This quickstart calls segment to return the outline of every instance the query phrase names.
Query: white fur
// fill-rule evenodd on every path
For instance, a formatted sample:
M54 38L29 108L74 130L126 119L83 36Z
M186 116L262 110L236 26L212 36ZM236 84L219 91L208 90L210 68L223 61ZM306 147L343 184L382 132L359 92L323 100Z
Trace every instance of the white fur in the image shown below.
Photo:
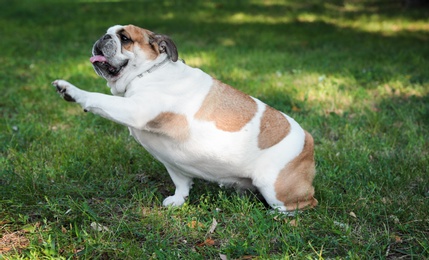
M273 187L279 172L302 151L304 144L304 131L293 119L285 115L291 126L289 134L279 143L267 149L258 149L258 137L261 117L266 107L264 103L256 99L258 109L253 119L244 126L239 132L228 132L217 129L214 122L197 120L194 116L201 106L213 83L212 77L198 69L192 68L181 62L169 62L152 73L140 78L135 76L153 65L165 59L165 54L161 54L155 61L148 61L138 55L131 53L122 54L118 51L119 55L125 55L134 66L127 69L122 77L116 81L108 83L114 96L84 91L63 80L58 80L53 83L62 93L70 96L86 110L128 127L130 132L139 143L156 158L164 164L176 187L175 194L165 199L163 205L181 206L189 194L193 178L199 178L228 185L238 184L246 187L253 186L259 190L271 206L280 210L287 210L277 198ZM176 140L158 133L154 133L147 129L147 123L161 113L167 111L185 115L189 124L190 137L183 141ZM115 32L122 27L116 26L109 29L108 33L115 37ZM135 64L141 64L136 70Z

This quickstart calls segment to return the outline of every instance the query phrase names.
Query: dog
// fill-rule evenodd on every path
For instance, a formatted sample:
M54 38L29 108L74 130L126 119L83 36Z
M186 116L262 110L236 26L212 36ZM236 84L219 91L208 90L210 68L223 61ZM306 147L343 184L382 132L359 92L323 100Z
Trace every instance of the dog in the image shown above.
M163 200L163 206L181 206L188 197L194 178L198 178L227 185L248 189L256 188L272 208L286 213L313 207L318 203L314 196L313 180L315 176L314 143L312 136L307 132L293 119L255 98L241 92L214 78L197 68L190 67L178 58L178 52L175 44L170 37L132 25L116 25L109 28L106 34L94 43L90 60L96 73L105 79L113 95L84 91L64 80L55 80L53 84L60 95L67 101L79 103L83 109L128 127L131 135L149 152L158 160L163 163L175 186L175 194Z

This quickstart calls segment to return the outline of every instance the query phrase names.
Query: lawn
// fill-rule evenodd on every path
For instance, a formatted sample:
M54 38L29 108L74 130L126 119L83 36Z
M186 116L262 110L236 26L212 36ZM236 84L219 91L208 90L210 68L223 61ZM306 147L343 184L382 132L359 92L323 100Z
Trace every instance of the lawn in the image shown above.
M429 259L429 8L415 7L404 8L396 1L253 0L249 1L129 1L73 0L11 1L0 0L1 55L0 92L0 259L279 259L297 258L398 259ZM171 36L178 46L179 54L186 62L292 116L313 135L316 147L317 175L314 182L319 206L291 217L271 212L259 195L249 192L243 194L202 181L197 181L186 204L180 208L163 208L161 201L175 190L163 166L134 141L125 127L83 111L79 106L62 101L50 83L57 78L65 79L86 90L109 93L104 80L96 75L89 61L92 45L112 25L130 23Z

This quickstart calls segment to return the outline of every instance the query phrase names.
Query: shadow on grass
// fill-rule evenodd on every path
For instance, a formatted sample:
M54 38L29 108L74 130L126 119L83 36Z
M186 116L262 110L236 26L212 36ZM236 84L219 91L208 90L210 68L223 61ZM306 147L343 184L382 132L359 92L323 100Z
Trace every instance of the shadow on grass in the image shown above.
M408 20L423 20L425 12L402 11L392 7L383 9L381 4L377 5L378 9L362 7L356 11L342 11L341 3L326 5L319 1L309 1L303 4L286 3L282 5L264 5L248 4L244 2L198 3L167 1L156 3L151 1L86 3L56 2L43 1L38 4L31 1L31 5L22 0L22 4L14 3L3 15L11 37L5 37L8 42L2 43L23 54L30 54L34 57L56 57L64 54L64 47L68 47L72 43L79 49L88 46L80 54L89 52L92 44L110 25L133 23L155 31L172 35L180 47L193 50L200 48L210 52L215 48L230 49L232 54L241 51L268 50L279 55L279 60L272 61L281 64L284 52L299 56L315 54L301 64L308 70L323 73L332 73L349 66L346 62L351 60L359 65L376 62L381 67L394 56L405 55L410 51L419 53L424 57L429 51L425 45L429 40L429 31L418 28L403 29L399 27L393 30L391 35L383 35L377 32L368 32L351 27L350 20L376 16L376 22ZM15 36L15 27L22 27L24 40L19 42ZM415 79L427 81L424 76L418 75ZM373 57L378 57L380 61L372 61ZM47 15L41 16L42 10ZM225 39L232 40L226 44ZM406 58L399 56L400 61ZM341 19L336 19L339 14Z
M234 2L206 2L166 1L160 3L151 1L89 2L82 3L63 1L17 1L8 4L8 8L3 8L1 25L4 29L2 61L5 68L0 74L4 82L1 87L7 96L20 95L17 91L6 87L15 83L32 84L38 72L29 68L34 67L39 70L49 66L57 66L67 60L69 64L77 64L88 59L93 42L111 25L133 23L158 32L170 34L175 40L184 59L199 53L211 53L217 57L214 62L204 63L202 68L213 74L226 65L242 68L255 76L279 71L285 73L297 70L324 75L337 74L354 78L359 85L369 88L395 78L408 78L411 83L427 84L429 80L428 69L421 60L429 55L429 31L420 27L393 28L389 35L352 25L352 20L367 19L369 24L387 22L389 27L402 21L421 21L425 19L429 11L402 9L397 3L371 2L346 9L346 2L305 1L300 3L286 2L282 4L248 4L242 1ZM14 113L11 107L16 107L19 103L6 100L0 102L0 107L7 107L2 114ZM264 95L267 103L276 104L285 93L274 92L269 96ZM235 86L246 91L247 80L234 80ZM44 95L32 89L29 95ZM293 107L292 101L286 101L288 108ZM50 72L51 77L63 76ZM253 56L253 52L260 52L260 56Z

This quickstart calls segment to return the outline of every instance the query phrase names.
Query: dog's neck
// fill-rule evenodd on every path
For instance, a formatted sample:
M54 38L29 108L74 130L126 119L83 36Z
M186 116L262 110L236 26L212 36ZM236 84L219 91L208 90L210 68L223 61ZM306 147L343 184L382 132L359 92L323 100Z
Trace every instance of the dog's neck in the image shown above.
M112 94L116 96L123 96L127 90L127 86L136 79L139 79L145 77L161 68L165 65L169 63L170 59L166 54L165 57L160 61L156 63L150 67L139 73L140 72L133 73L127 76L121 78L116 81L112 81L108 82L108 86L110 87L111 91Z
M141 78L148 74L152 73L153 72L164 65L165 64L170 60L168 56L164 59L164 60L156 64L155 64L150 68L137 75L136 77Z

